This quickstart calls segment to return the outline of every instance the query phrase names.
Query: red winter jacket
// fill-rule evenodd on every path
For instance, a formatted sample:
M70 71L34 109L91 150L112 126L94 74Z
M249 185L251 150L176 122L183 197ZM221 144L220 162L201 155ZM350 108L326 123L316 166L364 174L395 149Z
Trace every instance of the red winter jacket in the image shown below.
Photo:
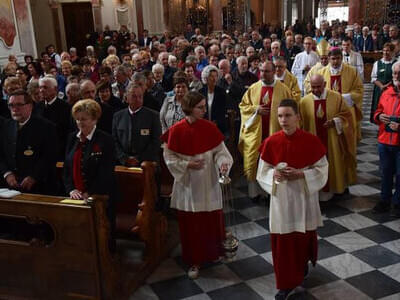
M375 122L379 125L378 142L383 144L396 146L400 146L400 135L399 137L400 132L389 132L385 129L385 125L379 119L379 115L383 113L395 117L400 118L400 96L399 92L395 91L394 87L390 85L382 94L379 101L378 106L374 114L374 118Z

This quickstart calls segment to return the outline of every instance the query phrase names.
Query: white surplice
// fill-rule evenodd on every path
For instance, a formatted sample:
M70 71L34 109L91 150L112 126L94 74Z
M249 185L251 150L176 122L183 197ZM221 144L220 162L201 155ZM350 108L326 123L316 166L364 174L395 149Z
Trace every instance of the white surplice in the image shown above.
M183 211L191 212L212 211L222 209L222 192L218 181L219 177L219 168L223 163L227 163L230 167L234 161L223 141L218 146L206 152L192 156L177 153L165 147L164 152L164 158L169 170L175 179L171 199L171 207ZM187 168L189 161L195 159L204 159L204 168L200 170L191 169Z
M257 174L257 180L262 188L271 195L269 217L270 229L270 233L281 234L296 232L300 232L304 233L307 231L316 230L317 227L323 225L320 209L318 192L325 186L328 178L328 162L325 156L312 165L303 169L305 177L300 179L276 183L273 177L275 167L260 159Z
M310 51L310 53L303 51L295 56L295 59L293 63L291 71L293 75L295 75L297 79L299 87L302 92L302 95L304 95L303 84L308 72L303 72L304 69L306 65L309 65L310 67L311 68L320 61L319 57L317 53L313 51Z

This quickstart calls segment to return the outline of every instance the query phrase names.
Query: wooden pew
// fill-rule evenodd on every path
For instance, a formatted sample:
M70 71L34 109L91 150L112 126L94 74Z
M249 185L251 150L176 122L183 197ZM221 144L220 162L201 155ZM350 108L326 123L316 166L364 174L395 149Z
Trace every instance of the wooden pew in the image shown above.
M364 82L371 82L371 74L374 62L382 58L382 51L378 51L380 52L361 52L362 58L363 56L364 66Z
M15 224L13 235L7 236L3 225L0 231L0 299L121 299L120 294L119 265L109 251L108 238L109 226L105 211L106 197L102 196L93 196L92 202L82 205L61 204L62 197L55 197L40 195L22 194L10 199L0 199L0 219L1 223Z

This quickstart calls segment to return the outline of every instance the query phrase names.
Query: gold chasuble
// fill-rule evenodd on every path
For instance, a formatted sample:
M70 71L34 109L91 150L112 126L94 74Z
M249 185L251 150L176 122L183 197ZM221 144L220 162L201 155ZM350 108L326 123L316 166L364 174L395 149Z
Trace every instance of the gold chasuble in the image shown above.
M363 89L363 84L355 68L347 64L342 63L341 68L342 68L340 73L336 74L339 78L340 81L333 81L337 84L332 85L332 81L330 69L331 69L331 65L329 64L325 67L321 69L318 73L322 75L326 82L326 88L334 90L336 87L336 91L343 95L350 94L352 100L354 104L350 109L356 129L355 141L356 145L358 141L361 140L361 130L360 123L362 119L362 111Z
M326 93L326 99L322 100L324 103L324 110L320 109L315 109L316 102L321 100L314 100L314 95L311 93L301 99L300 106L300 111L302 123L302 129L320 137L320 139L327 139L322 143L327 145L327 154L329 165L329 170L327 191L334 193L343 193L347 186L356 182L356 146L354 142L354 128L353 119L349 108L340 94L331 90L325 89ZM342 125L342 133L339 135L336 126L328 129L318 126L318 118L326 120L331 120L335 118L339 118Z
M298 85L297 78L291 73L287 70L285 70L285 75L283 83L288 87L292 94L292 99L297 100L295 101L299 102L301 98L301 93L300 89Z
M239 143L238 147L243 156L244 164L244 173L248 180L254 181L256 178L259 154L259 150L262 140L262 120L261 115L255 113L260 103L262 87L262 81L260 80L249 87L249 88L244 95L239 106L241 114L241 126L240 130ZM292 92L286 87L287 86L276 79L273 91L269 122L269 135L273 134L281 129L278 121L277 114L278 106L283 99L290 98L292 97Z

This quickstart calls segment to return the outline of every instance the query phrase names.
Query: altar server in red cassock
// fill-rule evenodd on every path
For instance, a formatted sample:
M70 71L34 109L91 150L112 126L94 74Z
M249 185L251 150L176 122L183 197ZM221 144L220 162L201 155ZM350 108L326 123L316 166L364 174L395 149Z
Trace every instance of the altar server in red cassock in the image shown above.
M215 124L202 118L206 111L206 100L202 94L195 92L189 92L183 98L181 104L186 117L174 125L163 134L162 139L165 143L164 158L169 170L175 179L171 199L171 207L177 209L177 213L182 247L182 257L185 263L191 266L187 275L192 279L198 276L199 268L202 263L216 260L223 255L222 243L225 238L224 216L222 209L222 192L218 181L220 173L227 174L233 162L232 158L224 143L224 137Z
M260 148L261 154L257 174L257 179L262 188L271 195L269 220L270 224L270 233L273 262L277 286L279 290L274 299L285 299L303 282L305 273L308 272L308 260L315 265L317 258L318 245L316 228L323 225L319 204L318 193L325 185L328 177L328 165L325 148L318 137L297 128L299 117L297 103L290 99L284 99L278 107L278 119L282 130L272 135L263 142ZM282 163L286 163L287 167L282 167Z

